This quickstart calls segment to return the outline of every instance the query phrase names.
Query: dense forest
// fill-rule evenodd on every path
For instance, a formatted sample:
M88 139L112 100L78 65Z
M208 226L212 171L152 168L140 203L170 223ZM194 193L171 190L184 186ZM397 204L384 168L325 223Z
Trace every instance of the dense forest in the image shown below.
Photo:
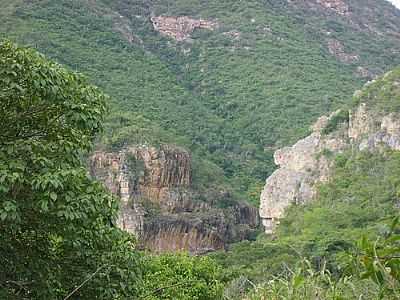
M330 181L320 187L318 201L288 210L274 239L261 236L258 241L238 243L227 253L218 253L203 257L190 257L182 254L154 256L135 250L135 239L112 225L118 208L118 201L99 184L90 179L82 163L82 155L91 149L95 135L101 130L107 97L96 88L88 84L85 78L48 61L36 52L6 42L1 45L2 132L1 149L1 261L3 268L1 274L1 296L6 299L94 299L222 299L223 295L228 299L242 299L250 290L249 299L312 299L316 294L323 299L351 299L364 295L367 299L388 298L397 299L400 269L397 210L393 207L398 200L399 186L399 153L387 150L378 153L354 152L344 153L335 157L335 171ZM396 111L400 94L398 88L390 88L400 79L400 73L397 69L389 78L385 77L364 91L362 101L373 98L378 111ZM21 122L13 122L17 117Z
M329 180L319 183L314 201L289 207L273 235L260 234L203 256L184 253L151 253L140 248L137 237L117 227L121 200L88 174L88 158L95 150L118 152L130 145L161 146L167 144L190 150L193 168L193 187L205 202L224 208L239 199L257 207L265 180L274 170L273 152L308 135L311 124L321 115L342 109L323 131L327 135L349 125L349 114L362 104L366 104L377 118L388 115L396 119L400 110L400 38L400 12L385 1L351 1L339 14L313 1L206 1L184 0L171 1L101 0L47 1L0 1L0 114L0 299L232 299L400 299L400 226L398 214L400 187L400 151L383 146L374 151L361 151L358 145L341 153L322 152L334 163ZM154 16L188 16L216 23L214 30L196 29L186 41L177 41L156 31L151 21ZM216 190L224 192L225 197L209 199Z
M4 1L0 14L3 24L0 34L23 44L32 46L61 63L86 74L90 80L111 96L105 132L100 142L105 147L120 148L127 144L146 143L150 144L171 143L181 145L191 150L197 170L195 178L199 186L224 185L240 198L258 204L258 196L265 179L274 169L272 158L273 151L307 134L309 125L320 115L333 110L350 101L352 93L371 77L389 70L400 63L397 51L400 43L394 34L399 25L398 11L385 1L371 1L365 7L363 1L351 1L354 18L350 20L321 9L311 10L303 5L288 5L286 1L200 1L190 0L168 1L138 1L132 0L104 1ZM219 25L215 31L195 30L188 42L178 43L157 33L149 20L152 15L184 15L216 21ZM346 53L356 53L359 60L344 64L328 52L327 43L336 40L344 45ZM355 73L360 66L368 70L370 75L364 79ZM371 29L366 30L365 22L370 22ZM367 10L370 5L375 11Z

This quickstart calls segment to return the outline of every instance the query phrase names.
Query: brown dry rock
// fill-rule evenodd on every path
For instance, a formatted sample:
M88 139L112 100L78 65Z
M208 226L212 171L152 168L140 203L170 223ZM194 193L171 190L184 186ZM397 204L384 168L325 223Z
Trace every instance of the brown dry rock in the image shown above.
M194 19L187 16L182 16L178 17L172 16L158 16L156 17L152 17L151 19L154 29L162 34L162 35L170 37L178 41L183 41L189 38L195 29L204 29L213 30L219 25L215 22L201 19Z
M349 7L345 1L341 0L316 0L316 2L325 8L331 10L340 15L345 16L350 14L350 10Z
M121 198L120 213L117 223L118 227L136 235L142 248L157 252L184 250L196 254L224 248L227 242L237 241L246 238L258 225L258 214L257 209L245 204L238 203L224 210L212 207L212 201L207 202L194 199L199 197L191 188L192 171L190 153L181 148L167 145L163 145L159 148L143 146L129 147L116 153L99 151L94 153L91 158L91 175L103 182L110 191ZM224 194L219 197L230 197Z
M189 193L186 188L191 184L191 161L190 154L185 150L177 147L173 147L165 145L158 149L151 147L131 147L117 153L96 152L91 158L91 175L102 181L111 192L121 198L121 204L120 217L118 220L119 227L135 234L141 234L143 226L143 220L144 212L141 204L145 201L153 202L168 211L178 211L188 209L196 209L194 204L189 201Z
M350 64L358 61L360 57L356 54L349 54L345 52L345 49L343 44L339 41L335 39L329 39L328 42L328 49L329 53L335 57L338 60L343 63Z

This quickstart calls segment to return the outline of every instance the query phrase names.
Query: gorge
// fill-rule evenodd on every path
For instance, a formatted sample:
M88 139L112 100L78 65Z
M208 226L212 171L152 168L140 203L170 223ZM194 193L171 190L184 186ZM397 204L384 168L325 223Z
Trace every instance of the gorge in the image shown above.
M400 292L399 226L400 188L400 11L385 0L180 0L172 1L150 0L3 0L0 7L0 191L0 299L88 299L212 300L313 299L397 299Z
M373 81L366 84L363 90L355 93L354 98L358 105L348 111L338 111L328 116L320 117L312 127L312 134L304 139L299 141L295 145L281 149L275 152L275 163L280 167L268 178L261 196L260 214L266 233L273 233L274 227L279 223L279 219L283 216L285 208L292 204L297 205L307 203L315 198L318 184L328 181L330 173L334 163L333 159L336 155L348 150L357 151L376 151L383 148L400 151L400 124L398 112L377 110L375 103L363 103L364 98L371 97L368 93L368 89L379 88L383 91L387 89L391 91L385 97L391 97L390 101L396 101L400 85L397 77L398 69L387 74L377 82ZM384 81L390 82L380 87Z
M184 149L167 145L162 145L158 148L147 146L129 147L116 153L96 152L91 158L90 168L92 176L103 182L110 191L121 199L120 215L117 221L118 227L138 236L142 248L158 252L186 250L194 254L205 253L213 250L224 249L228 242L238 241L247 238L258 226L258 214L256 208L245 203L233 202L231 206L223 209L217 207L217 202L212 199L200 200L200 196L192 187L192 170L190 154ZM224 190L217 192L230 197Z

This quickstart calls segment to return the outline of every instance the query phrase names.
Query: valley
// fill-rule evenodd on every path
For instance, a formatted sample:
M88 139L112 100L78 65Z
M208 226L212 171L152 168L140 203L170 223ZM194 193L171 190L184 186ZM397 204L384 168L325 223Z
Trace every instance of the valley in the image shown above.
M94 281L71 297L78 299L126 299L131 295L140 299L313 299L312 289L322 291L318 299L377 299L397 299L399 288L396 255L387 261L371 257L371 265L386 266L375 270L354 252L389 251L398 254L396 218L398 214L400 127L398 123L400 104L400 10L384 0L251 0L247 1L151 0L68 0L52 1L2 0L0 4L2 62L1 95L4 136L0 135L0 224L5 264L12 262L10 269L0 276L0 298L13 299L58 299L74 288L61 282L83 281L100 267L99 286L104 286L108 275L115 286L100 292ZM349 275L343 269L351 252L358 269L367 268L363 276ZM40 294L23 287L26 281L41 277ZM338 297L322 280L328 279L340 286ZM33 257L49 267L43 274ZM101 267L107 260L115 261L107 272ZM75 265L83 265L75 278L71 278ZM32 254L24 253L24 244L33 246ZM61 115L52 120L52 109ZM165 287L179 285L176 292ZM22 132L30 132L24 142ZM24 257L19 265L15 257ZM59 268L59 277L51 272ZM22 227L8 227L14 222ZM24 196L33 203L27 206ZM353 283L353 290L344 281Z

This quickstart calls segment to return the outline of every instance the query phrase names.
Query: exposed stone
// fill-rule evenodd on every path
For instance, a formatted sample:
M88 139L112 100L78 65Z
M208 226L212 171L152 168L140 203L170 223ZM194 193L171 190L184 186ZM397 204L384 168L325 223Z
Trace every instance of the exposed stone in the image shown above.
M272 233L276 225L283 214L286 207L293 203L297 204L301 204L311 200L315 194L315 185L319 182L326 181L329 173L330 161L326 156L321 154L324 151L340 152L345 149L347 145L343 130L339 133L324 135L322 132L330 120L337 112L328 117L321 117L312 127L313 131L311 135L301 140L291 147L286 147L275 152L274 159L279 168L267 179L266 184L261 196L260 215L264 226L267 233Z
M350 10L348 5L342 0L316 0L316 2L325 8L331 10L340 15L345 16L350 14Z
M146 249L149 249L155 252L174 251L181 251L185 250L194 253L199 254L204 253L218 249L223 249L225 246L225 240L224 233L217 230L219 229L210 227L209 221L198 218L193 218L193 216L179 216L175 215L165 216L162 215L157 218L153 219L149 222L145 224L145 228L141 246Z
M313 200L316 194L316 187L318 183L325 182L329 179L332 161L329 154L336 154L351 148L356 148L361 151L366 150L371 151L384 147L394 150L400 150L400 115L395 113L385 114L368 109L366 103L361 103L358 107L349 113L349 124L344 123L332 133L322 134L333 114L329 117L321 117L312 128L311 135L301 140L291 147L286 147L275 152L275 162L279 167L267 180L261 196L260 214L266 233L271 234L288 206L292 204L302 204Z
M258 227L258 213L256 208L243 204L239 203L225 212L219 209L211 209L199 214L182 213L178 214L159 215L145 222L144 227L144 232L141 245L144 249L149 249L156 252L173 251L180 251L184 250L197 254L201 254L219 249L224 249L228 242L239 241L247 238L254 228Z
M185 188L189 187L191 183L191 161L190 154L184 149L164 145L159 149L152 147L129 148L128 152L133 154L138 161L144 163L143 175L139 179L139 190L141 195L150 201L156 202L161 205L171 206L172 199L178 202L182 202L187 198Z
M193 203L189 203L188 196L188 192L185 188L189 186L191 182L191 160L188 152L180 148L168 146L162 146L159 150L153 147L132 147L118 153L114 153L96 152L91 159L91 174L96 178L102 181L110 191L121 198L121 204L120 217L118 220L119 227L132 233L141 235L142 231L144 219L144 211L141 205L142 201L149 201L158 204L167 211L178 211L186 208L195 209Z
M158 16L156 17L152 17L151 19L154 29L162 34L162 35L170 37L178 41L183 41L189 38L195 29L203 29L214 30L217 26L216 22L200 19L193 19L189 17L185 16L178 17L170 16Z
M355 110L350 112L349 130L348 133L349 137L353 140L358 140L362 137L372 132L376 129L375 123L373 119L368 113L366 104L362 102Z
M366 104L362 103L355 111L350 119L349 137L352 139L352 143L358 146L359 151L367 150L372 151L383 146L395 150L400 150L400 120L398 114L392 113L382 116L372 111L368 110Z
M190 154L182 148L164 145L159 148L143 146L139 147L129 147L117 153L95 152L91 158L91 175L102 181L110 191L121 198L121 207L117 225L121 228L136 235L142 248L148 249L156 252L184 250L194 253L201 253L224 248L227 242L238 241L247 237L258 225L258 216L257 209L245 204L237 203L229 208L223 209L212 207L212 199L207 202L194 199L199 198L191 186L192 175ZM215 198L230 198L229 194L223 194Z
M290 3L304 3L313 8L319 7L327 10L336 14L343 16L348 16L351 14L349 6L344 0L286 0Z
M375 77L376 75L372 72L366 68L361 66L358 66L356 70L356 75L361 78L366 78L371 79Z
M359 60L359 56L356 54L349 54L345 52L344 45L339 41L335 39L329 39L328 42L328 47L329 53L339 60L340 62L348 64L353 63Z

